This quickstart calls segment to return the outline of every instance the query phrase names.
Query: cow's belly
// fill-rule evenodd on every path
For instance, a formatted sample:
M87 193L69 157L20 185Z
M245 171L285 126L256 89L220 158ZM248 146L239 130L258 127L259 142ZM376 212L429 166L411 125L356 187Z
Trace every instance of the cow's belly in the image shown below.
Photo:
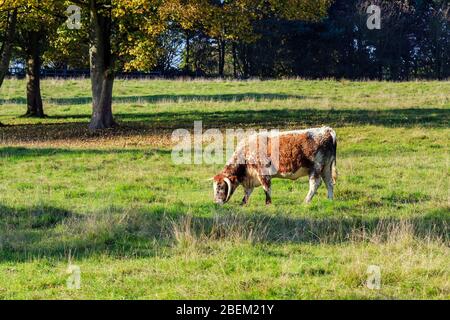
M307 176L309 172L308 168L303 167L294 172L281 172L277 173L276 177L280 178L287 179L295 180L303 176Z

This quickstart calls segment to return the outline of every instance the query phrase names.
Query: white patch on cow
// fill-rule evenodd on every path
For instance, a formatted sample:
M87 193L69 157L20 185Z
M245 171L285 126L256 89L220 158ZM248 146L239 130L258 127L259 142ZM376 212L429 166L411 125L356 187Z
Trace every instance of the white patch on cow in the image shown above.
M334 142L336 138L336 135L333 129L329 127L321 127L319 128L299 129L297 130L269 132L259 133L255 133L250 135L246 138L241 140L238 144L236 150L238 150L242 148L246 145L251 141L253 141L259 137L266 136L270 138L279 136L290 135L298 135L308 133L313 137L323 135L328 131L329 131L333 138Z
M323 136L326 132L330 132L333 138L333 142L335 142L336 136L336 135L333 129L329 127L322 127L318 128L302 129L297 130L285 131L273 133L269 133L269 137L281 136L286 135L298 135L307 133L308 134L313 138L315 138L319 136Z
M213 190L215 196L217 192L217 182L213 182Z
M273 133L270 134L270 137L278 136L289 135L294 135L303 134L316 129L300 129L298 130L284 131Z

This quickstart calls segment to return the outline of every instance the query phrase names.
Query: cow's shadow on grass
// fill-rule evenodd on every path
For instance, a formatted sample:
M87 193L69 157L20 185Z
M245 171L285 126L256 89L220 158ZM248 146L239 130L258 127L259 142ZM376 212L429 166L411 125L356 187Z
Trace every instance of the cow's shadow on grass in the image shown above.
M13 208L0 204L0 261L25 261L35 258L42 258L64 260L70 255L79 258L98 255L108 255L116 257L153 257L165 247L193 245L207 241L227 241L258 244L308 243L312 245L372 242L381 243L412 238L427 241L435 239L448 243L449 239L448 227L450 219L444 209L439 209L425 215L402 219L397 218L357 217L300 217L269 215L263 213L243 214L234 214L232 208L215 208L209 217L188 216L178 211L157 212L143 209L132 213L120 211L87 214L78 214L64 209L52 207Z
M418 108L410 108L408 109L371 110L352 109L342 110L290 109L252 110L235 110L216 112L186 111L174 112L138 113L119 113L115 115L120 125L116 128L95 132L89 131L87 125L90 115L77 115L49 116L45 123L28 124L5 126L0 128L0 135L4 143L12 142L43 141L63 140L67 141L103 137L124 137L165 134L170 135L173 130L180 128L192 129L195 121L203 121L203 128L263 128L267 129L292 127L301 128L326 125L336 127L366 125L373 125L389 127L408 127L419 126L441 128L446 128L450 120L450 110L435 108L424 109ZM79 121L60 123L63 118L75 118L84 117L86 121Z

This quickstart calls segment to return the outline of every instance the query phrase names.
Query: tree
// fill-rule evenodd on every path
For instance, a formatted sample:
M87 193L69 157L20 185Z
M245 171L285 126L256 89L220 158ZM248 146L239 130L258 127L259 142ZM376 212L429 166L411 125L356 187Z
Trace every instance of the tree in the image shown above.
M54 36L59 25L65 20L64 11L65 7L63 1L45 0L36 0L32 1L27 1L24 11L19 17L19 44L22 48L22 54L25 59L27 79L27 109L26 116L37 117L45 117L44 113L40 85L40 72L42 64L42 57L44 53L48 48L50 38Z
M90 58L90 67L93 108L91 122L89 126L92 129L100 129L112 127L115 123L112 113L112 94L114 77L113 54L111 50L112 20L112 10L111 3L107 1L105 5L94 0L89 0L90 25L90 46L89 50Z
M1 45L0 50L0 89L2 85L5 77L8 72L13 46L14 39L14 35L16 31L17 19L17 8L13 7L6 7L7 4L2 2L0 5L0 31L2 31L0 37L0 41ZM4 20L2 18L2 14L6 16ZM0 126L4 126L1 122Z
M123 68L128 69L146 64L155 64L157 60L154 52L148 62L144 62L145 57L149 57L149 53L138 56L144 49L155 48L156 38L149 35L160 34L164 28L159 28L158 6L162 5L160 1L131 0L74 0L73 2L82 7L84 12L88 12L89 20L88 24L89 32L89 54L92 97L92 115L89 127L92 130L110 128L115 126L112 110L112 95L115 73L119 69Z
M436 79L444 79L450 77L450 4L444 0L425 0L421 2L416 11L416 26L417 30L416 35L416 49L413 57L414 65L413 67L416 74L424 73L424 77Z
M2 65L5 66L9 65L10 55L8 52L14 46L19 57L24 60L26 66L27 84L26 90L27 102L27 107L26 116L32 116L43 117L44 115L40 86L40 72L42 61L42 56L48 45L48 41L55 33L56 29L62 22L65 18L63 14L64 10L63 1L43 0L3 0L0 9L9 11L10 17L10 22L8 23L10 34L5 37L4 46L7 50L2 57Z
M317 1L305 0L272 1L256 0L201 0L193 1L169 0L172 4L169 9L175 21L179 23L187 35L185 53L186 66L189 62L190 52L193 51L204 60L202 61L194 57L194 64L209 69L211 54L215 57L217 63L216 70L220 77L224 77L227 60L227 55L231 54L233 74L237 76L239 65L238 48L250 43L254 43L261 35L253 29L259 21L271 15L287 19L316 20L325 16L331 0L321 0ZM197 35L192 38L192 34Z
M89 69L89 28L83 27L79 28L70 28L64 23L56 30L56 34L52 37L50 39L48 47L43 56L43 63L47 66L53 67L59 69ZM88 25L89 20L87 16L82 14L80 17L80 26L84 26Z
M409 80L413 77L418 78L432 78L443 79L450 76L450 26L448 1L442 0L335 0L329 9L327 18L317 21L293 20L274 14L268 14L253 24L255 33L260 36L256 41L249 43L237 43L238 64L244 76L274 77L285 76L298 76L310 78L332 77L337 78L362 79ZM382 30L372 30L367 28L367 9L370 4L380 5L382 14Z
M265 77L285 75L292 75L292 62L296 57L286 44L292 39L292 35L299 34L306 23L321 21L326 17L330 6L333 1L327 0L312 1L306 0L263 1L255 0L246 0L246 6L251 13L251 20L233 31L231 39L232 43L233 68L236 75L241 74L244 78L253 75ZM305 42L301 41L296 43L296 48L301 48ZM232 26L239 25L233 22Z
M238 0L234 1L212 1L207 14L204 19L204 26L207 34L216 40L218 56L218 73L220 77L224 77L224 71L226 59L227 48L228 42L233 42L238 40L246 42L254 41L255 37L252 25L253 21L257 19L258 15L252 5L252 1L242 0Z
M17 8L13 8L13 9L6 11L6 17L5 21L6 21L4 28L4 36L0 40L1 44L0 51L0 87L1 87L4 79L8 71L9 66L13 47L14 36L16 31L17 17Z

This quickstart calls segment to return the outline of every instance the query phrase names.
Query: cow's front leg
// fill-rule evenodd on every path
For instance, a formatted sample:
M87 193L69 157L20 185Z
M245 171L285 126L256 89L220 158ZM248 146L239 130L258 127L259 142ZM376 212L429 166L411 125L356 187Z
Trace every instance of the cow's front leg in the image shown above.
M266 205L270 205L272 203L271 196L271 180L270 176L262 176L260 179L261 184L265 192L266 198Z
M248 202L249 198L253 191L253 188L246 188L245 190L245 194L243 199L241 205L246 205Z
M315 194L321 183L321 181L320 174L317 172L315 171L311 173L309 177L309 191L305 199L306 204L307 203L310 203L312 199Z

